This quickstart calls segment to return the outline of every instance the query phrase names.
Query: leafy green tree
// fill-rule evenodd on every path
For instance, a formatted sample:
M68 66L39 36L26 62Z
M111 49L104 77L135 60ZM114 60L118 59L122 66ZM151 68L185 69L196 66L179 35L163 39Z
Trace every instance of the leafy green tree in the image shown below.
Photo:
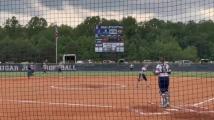
M80 55L79 57L82 59L91 59L95 57L93 57L94 55L94 39L96 38L92 37L89 37L84 36L80 37L77 39L78 43L78 48L79 46L78 52Z
M132 36L136 34L137 30L136 27L137 29L137 22L135 18L128 16L130 17L124 18L123 18L121 22L124 28L124 35L125 35L127 39L131 38Z
M103 57L116 59L115 55L125 58L129 60L142 60L147 59L158 60L159 56L166 56L168 60L173 60L186 59L195 60L203 58L207 58L214 59L214 23L210 20L203 20L198 22L190 21L188 23L165 21L154 18L148 21L138 23L134 17L126 17L119 21L112 19L110 20L102 18L102 19L98 16L94 16L92 17L88 17L80 24L76 27L73 28L69 26L65 25L58 26L59 36L58 44L59 46L59 56L66 53L77 54L78 59L91 59L102 60ZM21 25L14 15L13 17L6 20L3 27L0 26L0 61L12 61L17 62L26 61L43 62L46 58L50 62L55 62L55 25L51 23L48 27L48 22L44 18L34 17L25 25ZM96 25L120 25L124 26L125 52L124 54L107 54L103 55L95 53L94 49L95 41L95 29Z
M39 32L41 32L41 30L45 29L47 26L48 25L46 20L44 18L40 18L36 16L37 17L32 17L30 21L28 22L27 26L28 30L27 28L28 34L30 36L31 36L38 33Z
M74 28L71 27L66 25L62 25L57 29L59 29L60 37L68 37L75 38L76 36L74 32Z
M182 54L182 58L185 59L194 61L197 60L197 49L195 47L191 46L187 47L187 48L183 50Z
M21 32L22 28L19 22L14 15L12 18L8 18L5 23L4 27L5 33L9 36L14 39L14 38L21 37L22 37L22 33Z
M114 19L109 20L102 18L99 24L108 26L121 25L121 22Z
M94 36L95 34L95 29L96 25L100 24L101 20L99 16L95 16L93 17L87 17L84 21L84 22L79 25L75 28L75 35L78 36Z
M38 41L38 45L37 43L36 48L38 51L38 58L40 58L39 61L42 62L47 59L49 62L55 62L55 44L46 38L42 36L41 36Z
M168 36L168 35L166 32L164 36L164 33L163 35L158 37L158 38L153 45L152 49L153 48L154 49L152 53L153 54L155 55L151 57L156 60L160 57L163 56L167 58L167 60L174 60L172 61L179 59L179 58L181 55L182 50L175 38L171 37L173 36Z

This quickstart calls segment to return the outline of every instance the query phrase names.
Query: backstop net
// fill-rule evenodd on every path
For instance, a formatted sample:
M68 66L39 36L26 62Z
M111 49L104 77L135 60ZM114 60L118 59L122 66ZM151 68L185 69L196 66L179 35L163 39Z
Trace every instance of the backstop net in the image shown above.
M93 0L0 0L0 119L3 120L142 120L214 120L214 115L214 41L214 0ZM75 56L71 61L63 61L63 54Z

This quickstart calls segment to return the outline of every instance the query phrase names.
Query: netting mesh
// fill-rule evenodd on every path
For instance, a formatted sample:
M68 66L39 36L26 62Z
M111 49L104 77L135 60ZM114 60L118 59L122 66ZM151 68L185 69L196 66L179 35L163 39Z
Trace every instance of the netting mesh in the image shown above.
M173 0L148 0L144 1L140 0L106 0L72 0L73 1L65 0L29 0L31 1L20 0L10 1L2 0L0 4L1 4L1 14L0 12L1 18L1 24L5 23L5 20L12 17L12 16L16 16L20 22L20 23L25 24L31 19L31 17L37 16L45 18L49 24L53 23L62 24L66 24L70 26L76 26L82 22L83 22L86 17L97 16L108 19L113 19L120 20L124 17L131 16L135 18L140 22L154 18L165 20L173 21L177 22L178 21L186 22L192 20L196 21L205 20L213 20L213 7L214 5L212 0L179 0L181 1Z
M214 56L214 44L213 40L214 36L214 0L0 0L0 115L0 120L140 120L214 120L214 68L213 64ZM122 26L124 30L123 36L125 49L124 53L97 53L94 51L96 35L95 25L112 26ZM168 70L161 72L162 68L159 59L160 56L164 56L172 71ZM62 61L63 54L75 54L76 58L71 61ZM56 41L59 45L56 51Z

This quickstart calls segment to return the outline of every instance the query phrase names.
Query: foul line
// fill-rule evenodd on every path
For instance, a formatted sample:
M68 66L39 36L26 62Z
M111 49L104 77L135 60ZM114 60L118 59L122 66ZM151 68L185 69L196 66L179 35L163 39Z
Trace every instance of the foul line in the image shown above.
M201 102L193 104L194 107L195 105L195 107L203 104L208 103L214 100L214 98L210 98L212 99L205 100Z
M214 113L214 111L213 110L209 111L207 108L207 111L205 110L206 111L202 110L196 110L189 108L185 108L185 105L181 105L177 106L169 105L172 107L170 108L162 108L165 110L162 112L144 112L143 110L141 111L137 109L129 108L129 110L143 116L147 116L160 115L170 115L172 111L173 112L179 112L183 111L185 112L200 113ZM193 107L199 107L196 105L200 105L211 101L214 100L214 98L213 98L206 100L202 102L194 104L195 106ZM149 102L149 104L153 105L156 103Z
M78 104L74 103L76 104L68 103L64 103L50 102L35 101L27 100L0 100L1 101L13 102L20 103L29 104L27 103L32 104L42 104L57 105L72 106L86 107L90 107L105 108L113 108L113 106L103 105L99 105L85 104Z
M163 110L165 111L161 112L147 112L141 111L137 109L134 109L129 107L128 109L131 111L143 116L147 116L160 115L170 115L172 111L177 112L184 111L188 112L201 113L214 113L214 111L205 111L201 110L203 111L194 110L189 108L185 108L185 106L173 106L171 105L172 108L167 108ZM37 104L54 105L70 106L87 107L104 108L113 108L113 106L107 105L100 105L86 104L70 103L53 102L34 101L30 100L8 100L0 99L0 101L13 102L17 103L30 104ZM208 102L214 100L214 98L206 100ZM205 102L204 100L203 102L197 103L195 105L201 104ZM155 104L153 103L148 103L151 104Z

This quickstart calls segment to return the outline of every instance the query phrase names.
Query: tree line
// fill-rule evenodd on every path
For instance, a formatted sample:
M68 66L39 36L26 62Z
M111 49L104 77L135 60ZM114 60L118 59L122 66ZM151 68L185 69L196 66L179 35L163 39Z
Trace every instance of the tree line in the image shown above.
M141 61L146 59L157 60L161 56L165 56L168 60L172 61L184 59L195 61L203 58L214 59L214 23L210 20L202 20L199 22L190 21L186 23L179 22L163 21L155 18L145 22L138 22L134 17L126 17L119 21L117 20L108 20L95 15L94 17L87 17L82 23L75 27L64 25L57 26L58 28L59 42L58 40L59 47L58 52L60 61L63 54L76 54L78 59L84 60L88 59L97 60L101 60L109 58L115 59L118 58L124 58L130 61L136 60ZM0 62L6 62L10 61L17 62L21 62L25 61L34 62L43 62L46 60L49 62L55 62L55 25L53 24L48 25L48 22L44 18L36 17L31 18L26 25L21 25L15 16L11 18L8 18L4 24L0 28ZM94 47L95 45L95 26L99 24L104 25L122 25L124 28L125 53L107 53L103 54L95 53Z

